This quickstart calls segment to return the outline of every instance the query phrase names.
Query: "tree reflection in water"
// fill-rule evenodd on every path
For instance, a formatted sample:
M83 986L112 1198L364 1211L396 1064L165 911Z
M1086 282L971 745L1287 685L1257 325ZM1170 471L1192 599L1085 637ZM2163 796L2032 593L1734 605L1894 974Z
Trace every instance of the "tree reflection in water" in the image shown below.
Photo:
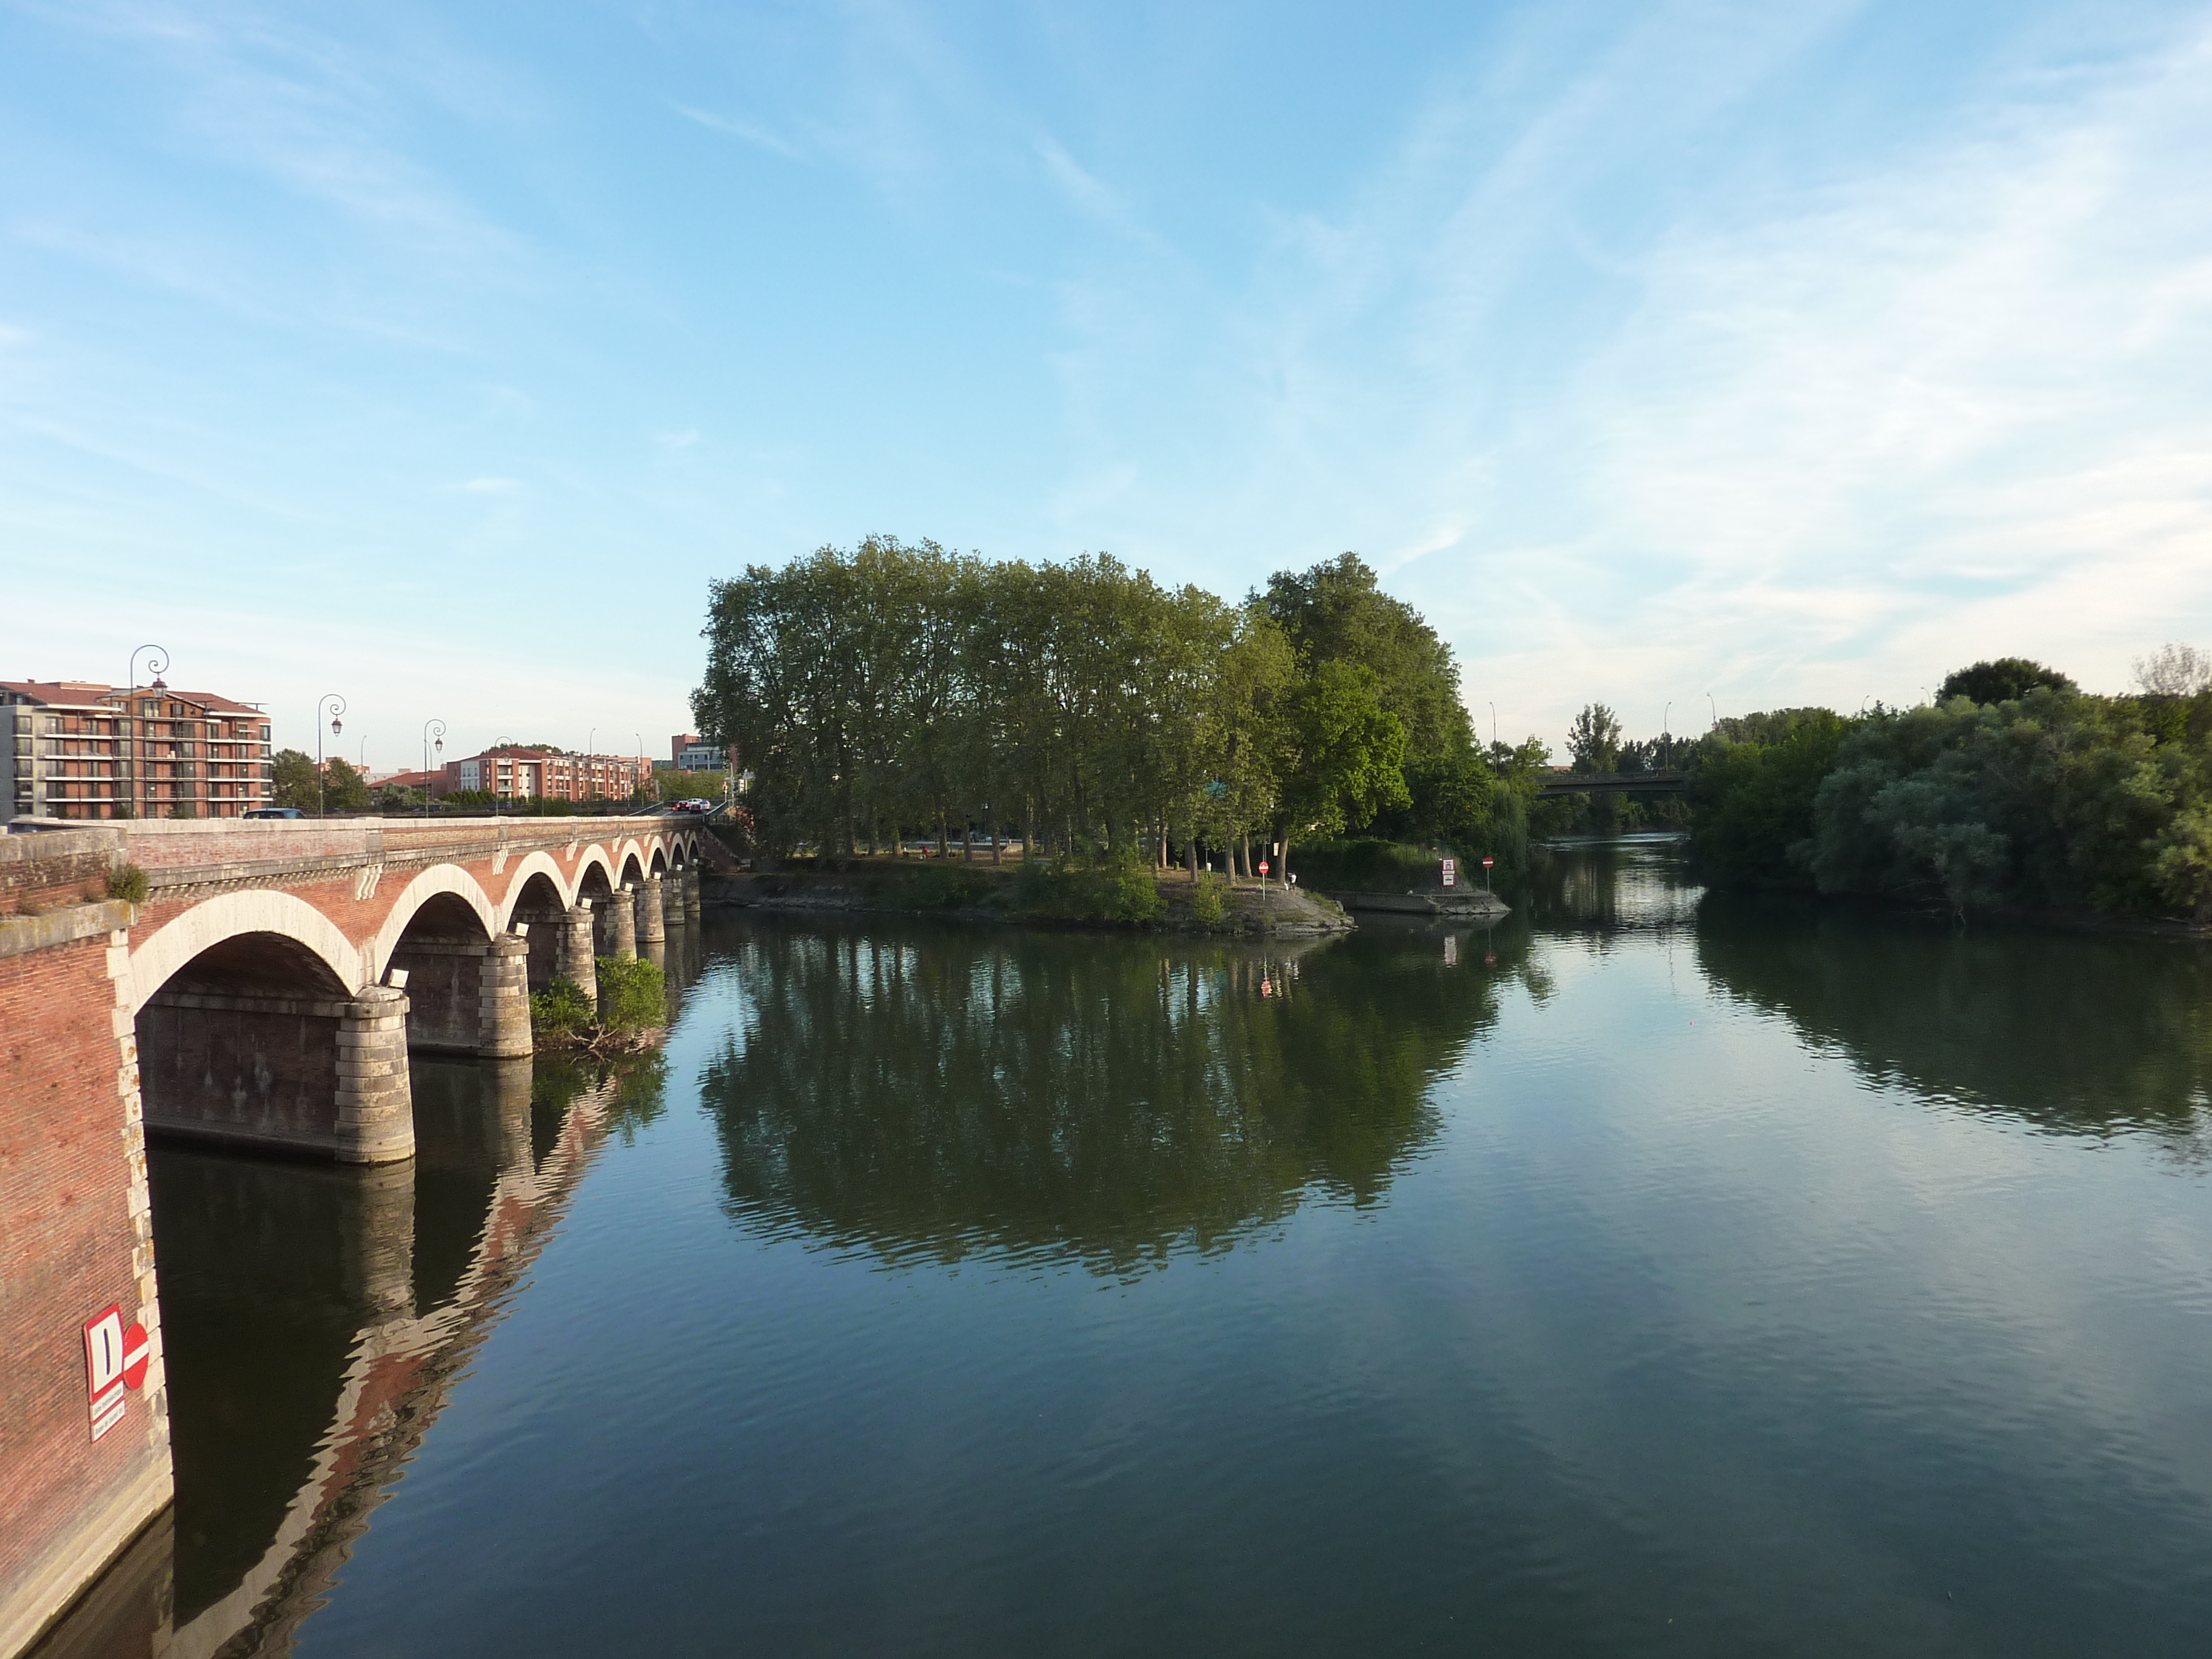
M2051 1131L2101 1135L2142 1129L2195 1137L2212 1082L2212 964L2199 945L2152 938L2082 936L1992 924L1962 929L1906 915L1711 894L1701 905L1695 934L1699 963L1716 987L1755 1007L1784 1015L1812 1043L1839 1048L1870 1079L1969 1108L2001 1110Z
M702 1097L720 1129L730 1212L750 1226L883 1255L954 1261L978 1251L1079 1261L1103 1274L1161 1264L1177 1249L1216 1250L1289 1214L1309 1194L1359 1206L1375 1203L1437 1128L1429 1089L1494 1018L1498 984L1524 961L1524 943L1465 945L1466 929L1409 951L1402 931L1307 948L877 925L830 928L748 921L734 947L750 1007L745 1023L702 1076Z

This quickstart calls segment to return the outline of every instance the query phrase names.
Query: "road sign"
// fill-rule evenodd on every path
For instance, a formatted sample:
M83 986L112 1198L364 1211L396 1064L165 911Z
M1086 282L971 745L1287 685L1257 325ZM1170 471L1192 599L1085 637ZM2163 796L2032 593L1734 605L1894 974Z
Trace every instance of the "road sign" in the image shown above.
M1446 857L1442 860L1442 885L1447 888L1455 886L1455 861L1453 858Z
M128 1392L143 1387L150 1361L150 1342L143 1324L135 1321L125 1328L118 1305L112 1305L83 1323L88 1374L88 1412L91 1437L96 1441L123 1419L127 1411Z
M1495 861L1493 857L1485 856L1481 861L1486 871L1490 870L1493 866Z
M1261 876L1265 877L1269 873L1270 868L1269 862L1264 859L1259 862L1258 869Z

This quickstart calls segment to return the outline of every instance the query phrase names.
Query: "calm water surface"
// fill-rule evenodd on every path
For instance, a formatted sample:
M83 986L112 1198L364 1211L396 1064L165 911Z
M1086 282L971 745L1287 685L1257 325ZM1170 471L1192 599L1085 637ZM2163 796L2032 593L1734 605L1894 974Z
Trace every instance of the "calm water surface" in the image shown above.
M374 1176L165 1151L154 1188L179 1462L173 1614L179 1651L370 1655L1319 1653L1437 1650L1529 1654L2200 1654L2212 1650L2212 968L2195 946L1945 927L1699 898L1662 845L1578 852L1494 933L1384 926L1306 951L910 925L719 920L671 947L682 1006L662 1063L627 1071L419 1065L420 1158Z

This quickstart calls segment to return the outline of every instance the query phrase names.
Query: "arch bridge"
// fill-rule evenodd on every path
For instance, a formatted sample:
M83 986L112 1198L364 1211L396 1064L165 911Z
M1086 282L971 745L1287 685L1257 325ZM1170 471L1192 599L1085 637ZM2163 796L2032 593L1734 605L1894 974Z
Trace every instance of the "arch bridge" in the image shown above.
M527 995L563 975L596 997L596 957L629 957L697 914L702 830L679 818L486 819L449 822L152 821L120 830L122 857L145 871L149 893L133 920L117 1002L133 1019L147 1127L154 1130L320 1152L349 1162L383 1162L412 1154L405 1055L410 1048L502 1057L532 1052Z
M563 975L595 996L597 959L653 954L699 917L701 860L720 851L696 819L656 816L532 819L146 821L0 836L0 1349L9 1354L11 1389L0 1391L0 1655L25 1644L170 1498L167 1408L144 1143L149 1131L371 1164L407 1160L416 1149L410 1050L519 1057L532 1051L527 994ZM145 875L142 903L108 898L115 877L134 866ZM101 1370L111 1348L123 1369L112 1382Z

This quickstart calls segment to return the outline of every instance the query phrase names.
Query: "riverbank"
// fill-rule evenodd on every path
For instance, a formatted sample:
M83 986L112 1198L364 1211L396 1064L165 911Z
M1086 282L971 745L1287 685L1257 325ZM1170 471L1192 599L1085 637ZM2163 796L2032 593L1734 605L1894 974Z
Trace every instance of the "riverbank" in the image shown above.
M1056 878L1024 874L1020 868L955 862L915 864L884 860L830 872L788 871L719 874L705 879L701 896L704 905L780 911L925 915L1000 924L1272 938L1322 937L1352 933L1357 925L1340 906L1325 896L1273 886L1234 885L1219 877L1194 882L1184 872L1085 872Z

